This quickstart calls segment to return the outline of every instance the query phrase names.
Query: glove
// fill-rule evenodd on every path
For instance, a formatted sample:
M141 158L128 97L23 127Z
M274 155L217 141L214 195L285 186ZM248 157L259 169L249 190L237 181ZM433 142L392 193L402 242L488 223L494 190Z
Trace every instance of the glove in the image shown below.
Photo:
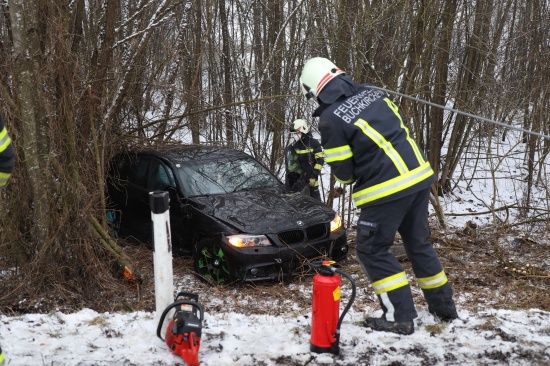
M316 182L315 178L310 178L309 181L309 186L311 187L315 187L316 183Z

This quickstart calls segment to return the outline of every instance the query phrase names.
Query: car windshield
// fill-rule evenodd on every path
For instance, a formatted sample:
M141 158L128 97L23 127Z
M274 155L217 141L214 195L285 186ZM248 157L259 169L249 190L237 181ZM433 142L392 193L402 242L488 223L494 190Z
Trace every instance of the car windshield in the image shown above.
M276 177L271 174L268 170L252 158L236 158L234 159L195 161L177 165L177 173L182 183L184 194L188 196L219 194L225 194L244 190L261 188L276 187L281 184Z

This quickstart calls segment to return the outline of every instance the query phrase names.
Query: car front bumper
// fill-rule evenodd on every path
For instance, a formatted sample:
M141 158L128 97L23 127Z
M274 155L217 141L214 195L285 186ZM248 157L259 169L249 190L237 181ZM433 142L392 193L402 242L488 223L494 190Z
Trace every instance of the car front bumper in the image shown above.
M223 249L233 277L244 282L248 282L268 280L284 280L296 273L309 271L309 263L316 260L329 259L338 262L343 260L347 257L348 249L347 237L344 228L324 239L296 244L283 244L261 247L235 248L224 241Z

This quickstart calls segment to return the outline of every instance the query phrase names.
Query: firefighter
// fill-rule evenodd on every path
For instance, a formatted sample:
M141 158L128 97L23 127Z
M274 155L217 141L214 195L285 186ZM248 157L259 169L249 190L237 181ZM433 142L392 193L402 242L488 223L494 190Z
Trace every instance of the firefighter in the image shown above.
M5 186L12 173L14 165L14 156L13 149L10 138L1 116L0 117L0 187Z
M397 232L399 232L418 283L428 304L428 310L442 321L449 321L458 318L451 286L429 238L428 205L431 186L435 179L432 168L410 134L403 114L386 94L365 84L356 84L352 78L326 58L316 57L305 62L300 78L300 84L304 97L319 104L312 115L319 118L319 128L326 161L330 165L337 180L344 184L354 184L352 196L357 207L361 210L357 226L356 249L359 261L364 272L371 282L383 310L383 316L379 318L367 317L363 325L377 331L386 331L402 334L412 334L414 330L414 320L417 315L406 273L390 250Z
M291 146L300 165L299 170L301 173L301 179L309 185L310 196L321 201L321 197L319 189L319 181L318 181L324 161L324 154L321 145L311 134L310 127L306 121L302 119L296 119L291 126L290 131L296 133L298 138Z
M1 116L0 117L0 187L5 186L12 173L14 164L14 157L13 148L8 134ZM0 345L0 366L4 366L6 362Z

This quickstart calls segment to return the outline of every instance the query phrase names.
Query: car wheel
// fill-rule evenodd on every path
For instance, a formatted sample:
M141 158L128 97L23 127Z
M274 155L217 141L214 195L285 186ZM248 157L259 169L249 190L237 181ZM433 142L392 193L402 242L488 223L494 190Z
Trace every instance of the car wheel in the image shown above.
M200 280L213 284L223 284L228 282L230 278L230 273L227 260L220 246L216 244L210 239L202 239L196 246L193 255L194 269Z

